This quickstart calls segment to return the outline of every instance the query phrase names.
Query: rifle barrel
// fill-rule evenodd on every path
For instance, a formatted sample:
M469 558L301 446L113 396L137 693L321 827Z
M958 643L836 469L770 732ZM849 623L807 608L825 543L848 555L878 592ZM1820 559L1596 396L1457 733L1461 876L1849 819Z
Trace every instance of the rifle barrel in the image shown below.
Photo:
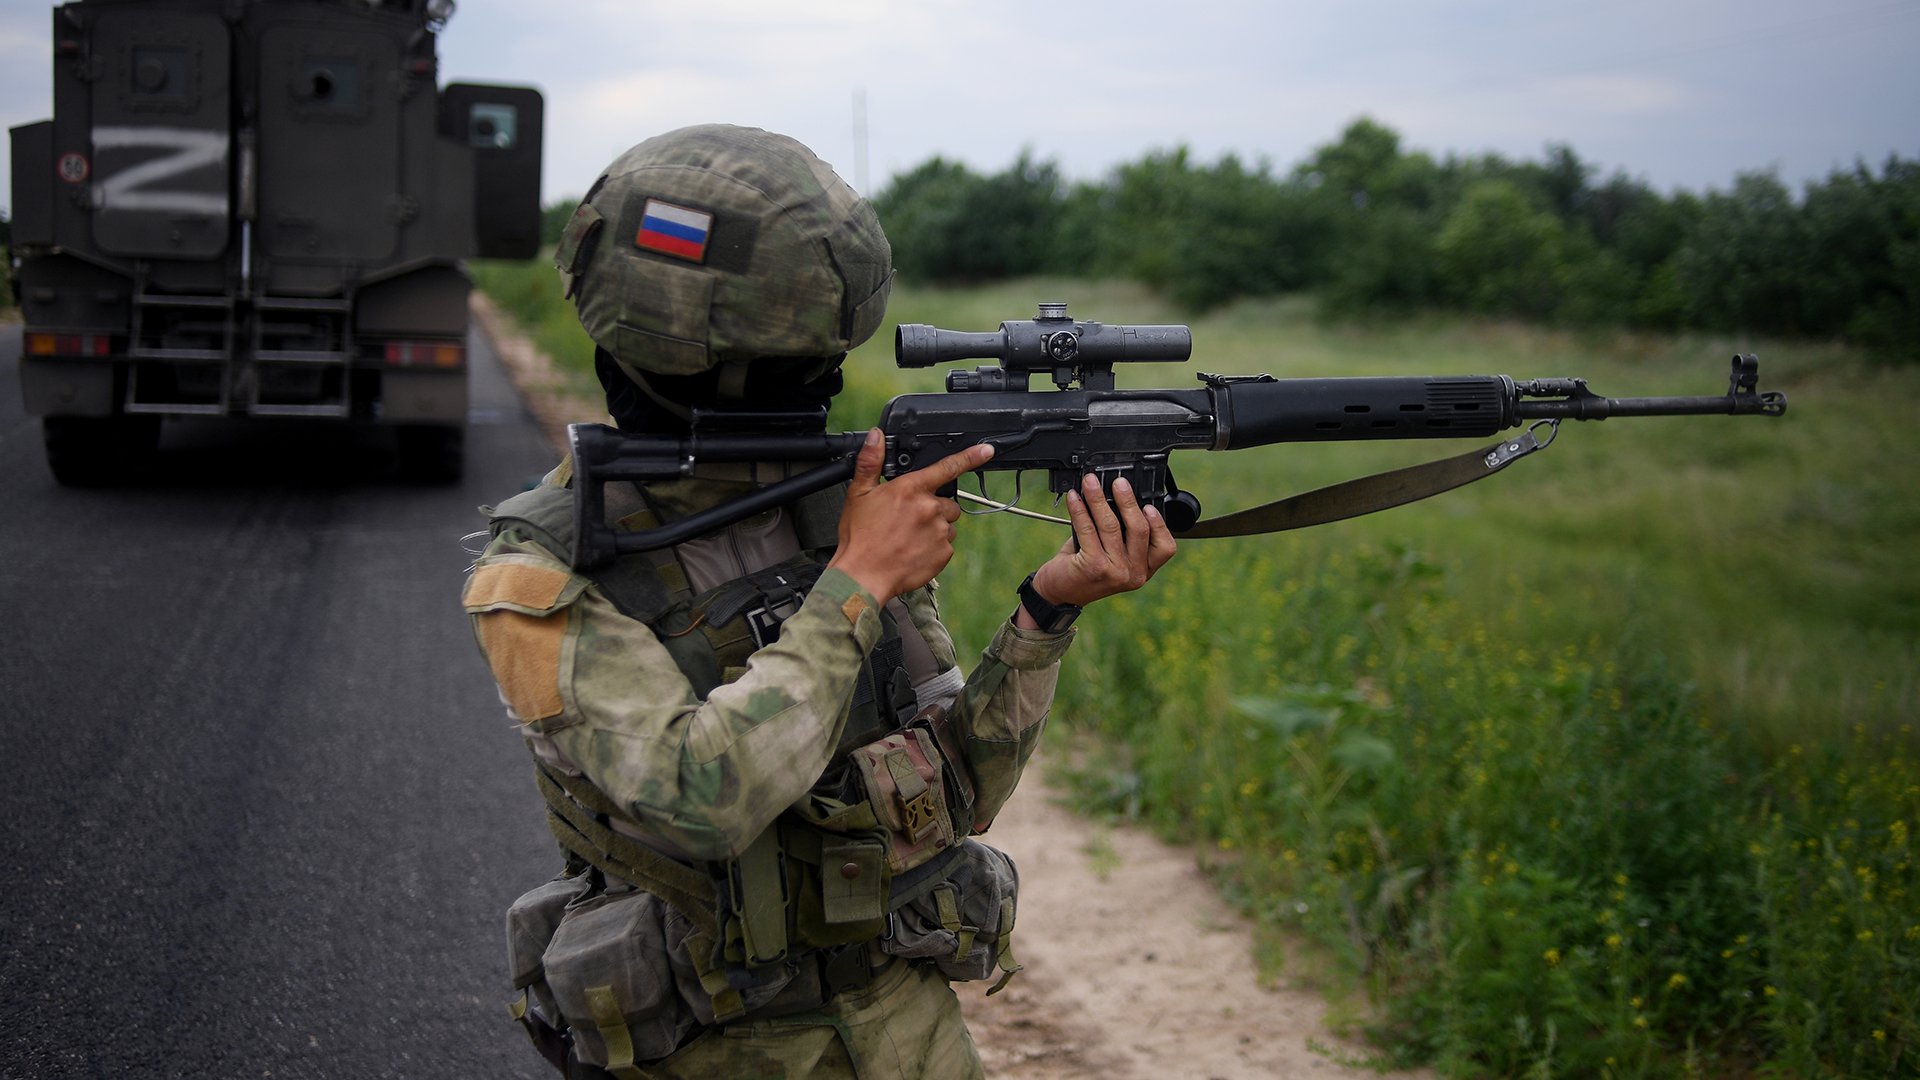
M1515 416L1521 420L1546 419L1598 420L1615 417L1690 415L1781 415L1785 408L1784 396L1773 393L1740 393L1714 396L1693 396L1610 398L1590 395L1561 399L1521 399L1515 405Z

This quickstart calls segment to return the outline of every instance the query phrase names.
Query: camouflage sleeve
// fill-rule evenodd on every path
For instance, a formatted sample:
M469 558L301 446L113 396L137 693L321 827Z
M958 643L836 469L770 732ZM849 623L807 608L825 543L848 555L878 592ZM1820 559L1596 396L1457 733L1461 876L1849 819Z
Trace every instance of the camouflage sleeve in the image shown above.
M735 856L789 804L800 798L825 768L842 729L860 666L882 630L874 598L837 569L826 571L775 643L754 653L743 676L701 700L649 627L626 616L596 587L536 546L501 540L479 562L465 596L478 639L512 712L550 738L595 786L626 808L633 817L694 858L719 860ZM505 576L519 576L518 591L502 588Z
M953 709L976 788L975 830L983 832L1010 796L1039 740L1055 691L1061 660L1077 631L1055 634L1022 630L1009 621L1004 623L972 672Z

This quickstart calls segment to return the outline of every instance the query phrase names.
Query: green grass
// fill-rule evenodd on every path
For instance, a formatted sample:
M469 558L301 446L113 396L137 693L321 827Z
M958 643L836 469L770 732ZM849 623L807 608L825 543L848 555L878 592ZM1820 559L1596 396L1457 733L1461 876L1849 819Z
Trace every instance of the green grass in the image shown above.
M488 295L504 313L514 319L533 342L579 386L596 393L598 384L593 365L593 344L575 317L571 305L563 298L558 274L551 266L550 249L531 261L470 260L468 267L476 288Z
M1364 987L1376 1001L1370 1035L1392 1054L1455 1074L1912 1076L1920 1059L1920 909L1910 835L1920 816L1913 722L1920 709L1920 573L1909 553L1920 524L1920 496L1904 472L1920 442L1902 407L1920 395L1920 369L1879 368L1838 347L1801 343L1558 333L1510 324L1435 319L1366 326L1319 323L1304 300L1239 303L1196 321L1193 363L1120 371L1121 386L1191 385L1194 371L1299 375L1496 373L1586 377L1601 394L1720 393L1732 352L1759 352L1763 387L1790 393L1786 418L1657 418L1564 426L1553 448L1484 483L1406 508L1285 536L1190 542L1147 590L1090 609L1061 687L1052 737L1078 749L1074 785L1087 809L1137 818L1208 850L1222 889L1265 928L1268 963L1302 933L1319 945L1319 978ZM1216 514L1356 475L1459 451L1466 443L1299 445L1175 459L1181 481ZM1076 315L1112 322L1182 321L1162 299L1127 285L1029 281L973 290L898 289L889 319L976 330L1030 315L1038 299L1068 299ZM968 519L939 597L959 641L978 648L1013 604L1012 586L1061 541L1056 528L1007 517ZM885 333L853 356L835 424L864 427L891 393L937 388L939 372L895 372Z

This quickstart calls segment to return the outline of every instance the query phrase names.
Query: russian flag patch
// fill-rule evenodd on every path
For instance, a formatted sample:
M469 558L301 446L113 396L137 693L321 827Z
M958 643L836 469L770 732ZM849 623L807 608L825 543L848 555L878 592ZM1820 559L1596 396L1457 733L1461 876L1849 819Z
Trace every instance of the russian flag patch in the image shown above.
M713 214L649 198L645 204L641 223L634 241L637 247L696 262L703 262L713 223Z

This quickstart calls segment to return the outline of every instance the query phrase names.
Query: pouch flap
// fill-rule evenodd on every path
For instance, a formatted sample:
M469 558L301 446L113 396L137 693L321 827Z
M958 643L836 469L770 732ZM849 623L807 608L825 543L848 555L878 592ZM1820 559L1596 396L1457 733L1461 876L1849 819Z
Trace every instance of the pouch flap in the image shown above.
M591 251L591 242L605 222L598 210L589 203L584 202L579 205L566 226L555 252L555 266L565 277L567 298L571 298L573 291L573 280L579 273Z
M886 846L876 840L851 840L823 844L820 875L823 889L823 919L830 924L859 922L883 919L887 913L886 900L889 877Z

